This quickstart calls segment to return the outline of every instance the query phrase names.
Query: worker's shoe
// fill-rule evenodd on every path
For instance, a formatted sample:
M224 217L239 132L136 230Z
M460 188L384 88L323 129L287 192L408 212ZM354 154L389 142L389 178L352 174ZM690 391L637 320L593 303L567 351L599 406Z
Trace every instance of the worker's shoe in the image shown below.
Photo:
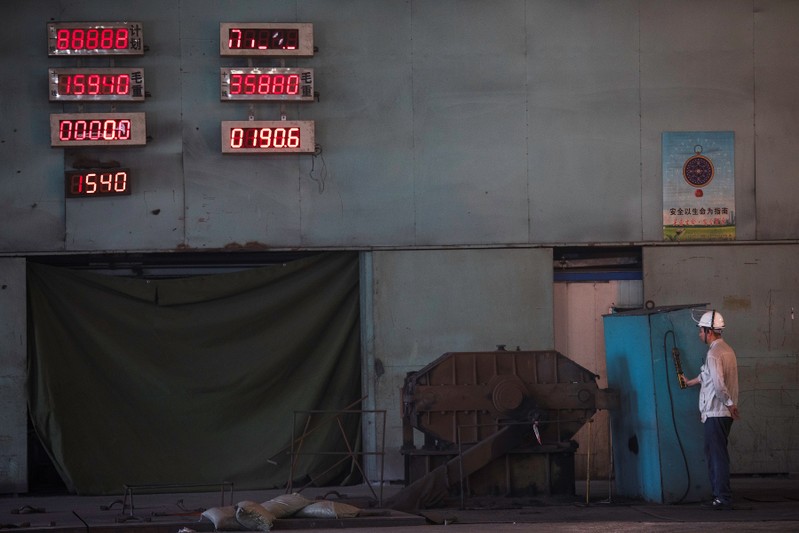
M704 507L708 509L719 510L732 510L733 506L731 502L725 502L719 499L720 498L716 498L711 501L703 504Z

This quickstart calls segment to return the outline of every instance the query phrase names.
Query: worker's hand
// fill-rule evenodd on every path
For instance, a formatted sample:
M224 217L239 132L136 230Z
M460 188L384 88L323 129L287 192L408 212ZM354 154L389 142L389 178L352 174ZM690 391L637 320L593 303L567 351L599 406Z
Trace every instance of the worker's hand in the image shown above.
M740 415L739 410L737 405L733 404L733 405L729 407L729 410L733 419L736 420L740 418Z
M691 387L699 384L700 382L700 377L698 376L696 377L685 381L685 383L687 387Z

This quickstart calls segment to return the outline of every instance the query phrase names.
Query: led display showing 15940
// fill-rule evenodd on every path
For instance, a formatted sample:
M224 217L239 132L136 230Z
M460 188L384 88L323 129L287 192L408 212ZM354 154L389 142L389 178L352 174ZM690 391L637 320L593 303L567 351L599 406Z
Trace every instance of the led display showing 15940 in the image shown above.
M141 101L145 100L144 79L144 70L140 68L66 68L62 69L53 68L49 70L49 101Z

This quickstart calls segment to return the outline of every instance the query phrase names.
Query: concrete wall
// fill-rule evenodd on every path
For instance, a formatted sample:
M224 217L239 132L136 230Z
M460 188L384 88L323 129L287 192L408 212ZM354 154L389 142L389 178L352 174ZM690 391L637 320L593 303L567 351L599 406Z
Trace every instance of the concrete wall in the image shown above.
M364 336L364 394L369 394L369 408L387 410L385 479L404 479L403 459L399 453L402 442L400 411L401 401L400 391L407 373L419 370L446 352L494 350L501 343L511 349L544 350L553 348L552 253L550 249L498 250L387 251L373 252L365 259L373 284L361 289L368 301L363 310Z
M232 247L391 247L661 241L661 133L670 130L734 130L739 240L795 238L799 214L786 208L799 200L794 181L799 57L794 53L799 3L774 0L604 0L584 3L547 0L271 0L210 1L143 0L136 2L31 0L14 2L13 16L5 19L0 68L15 75L1 79L0 159L5 162L0 183L0 252L201 249ZM279 59L219 57L219 22L241 21L312 21L317 52L313 58L284 60L287 65L314 67L319 102L284 105L288 119L315 120L320 156L221 155L219 126L221 120L279 119L281 106L275 103L220 102L218 75L220 66L279 65ZM143 103L48 103L46 68L108 64L143 66L150 97ZM142 21L147 52L143 57L89 58L46 57L46 21L127 20ZM150 142L145 147L64 149L49 147L50 113L112 110L145 111ZM81 157L129 165L134 179L133 196L118 199L64 200L62 172Z
M712 256L732 259L724 273L736 281L727 288L689 290L671 266L696 264L695 247L647 247L646 293L659 304L684 304L709 291L719 305L726 303L744 341L733 337L746 356L768 354L750 393L757 416L775 411L783 418L736 452L740 463L767 470L796 467L789 437L773 433L793 424L796 344L788 321L762 324L767 308L744 309L735 294L767 292L782 307L798 290L789 262L771 265L758 258L794 259L795 250L772 242L799 240L799 192L795 175L799 160L799 36L799 3L788 0L495 0L191 0L87 1L6 0L0 53L0 157L0 250L9 287L24 287L24 272L15 259L41 253L125 252L237 249L374 249L363 301L371 303L366 364L382 362L383 377L366 388L377 393L376 405L393 408L398 377L450 349L487 349L498 343L528 347L552 336L551 281L540 246L601 243L657 245L662 239L661 135L663 131L735 131L737 239L746 243L771 242L757 247L733 243L709 248ZM283 106L288 119L315 120L320 155L222 156L219 129L221 120L278 119L281 105L219 102L219 67L247 65L249 60L219 57L219 22L313 22L317 52L312 59L285 59L286 66L314 67L319 102ZM47 102L47 68L83 65L144 67L150 96L145 103L58 104ZM47 58L45 24L49 21L137 20L143 24L148 51L142 58ZM147 147L64 149L49 147L49 114L113 110L147 113ZM80 158L119 162L133 171L133 195L124 198L64 199L63 173ZM24 349L17 346L25 304L17 291L0 306L0 322L13 333L0 337L1 376L16 376L0 392L15 399L24 367ZM0 420L17 420L20 402L0 403ZM6 453L18 458L26 433L14 431ZM503 275L523 286L533 284L531 293L517 293ZM279 59L253 59L255 65L278 66Z
M0 493L19 493L27 490L27 397L25 393L27 336L25 270L25 259L0 258L0 344Z
M735 423L730 438L733 471L738 473L795 472L799 469L799 418L797 414L799 399L799 274L790 266L799 261L799 246L795 245L751 246L707 246L668 248L645 248L644 253L644 299L653 301L657 306L707 302L722 314L726 323L724 337L736 351L739 367L741 420ZM682 358L696 373L705 354L692 354L691 359Z

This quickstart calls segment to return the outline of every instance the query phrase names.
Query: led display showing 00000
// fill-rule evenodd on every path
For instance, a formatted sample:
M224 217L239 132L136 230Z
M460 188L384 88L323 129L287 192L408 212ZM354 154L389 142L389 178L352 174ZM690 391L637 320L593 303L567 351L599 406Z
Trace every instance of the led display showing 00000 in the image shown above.
M145 113L75 113L71 114L50 114L51 146L56 147L79 146L115 146L142 145L146 144L146 134Z

